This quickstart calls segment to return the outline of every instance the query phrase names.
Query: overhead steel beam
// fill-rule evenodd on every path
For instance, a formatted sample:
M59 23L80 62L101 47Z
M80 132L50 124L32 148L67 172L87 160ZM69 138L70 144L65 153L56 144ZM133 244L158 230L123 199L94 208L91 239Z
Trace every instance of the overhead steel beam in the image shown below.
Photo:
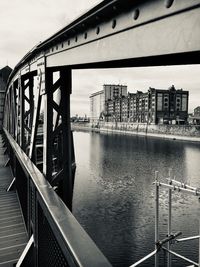
M92 64L97 66L100 62L104 68L108 64L114 67L117 61L120 66L142 66L186 63L184 64L192 63L198 54L198 62L199 64L200 38L200 7L186 11L156 19L153 18L148 21L141 24L134 25L133 10L119 15L108 22L104 22L99 26L100 32L98 38L84 43L84 38L83 33L77 34L75 38L69 38L72 44L68 46L65 43L66 50L53 53L52 51L46 54L47 58L47 66L50 67L65 65L79 67L83 67ZM141 7L141 12L140 16L149 16L154 9L160 14L163 10L158 8L151 3ZM88 39L93 39L93 36L96 35L94 28L88 31ZM167 56L171 57L170 63ZM195 58L191 55L195 53ZM186 56L190 53L190 57Z
M200 0L139 0L105 0L73 22L43 42L35 46L31 51L27 53L17 65L11 75L9 81L13 81L17 73L20 69L31 70L36 70L38 60L43 57L47 57L47 67L51 67L63 65L70 66L74 68L140 66L186 64L200 64L200 56Z

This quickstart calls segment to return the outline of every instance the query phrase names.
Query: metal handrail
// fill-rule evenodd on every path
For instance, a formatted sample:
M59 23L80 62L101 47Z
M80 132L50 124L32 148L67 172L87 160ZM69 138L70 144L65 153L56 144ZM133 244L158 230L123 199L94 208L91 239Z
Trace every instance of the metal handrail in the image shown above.
M72 258L74 260L70 260L70 267L80 266L82 267L87 266L98 267L102 266L107 267L111 267L111 265L105 257L78 222L66 206L53 189L44 176L39 170L33 163L8 132L4 127L4 132L12 148L24 171L30 178L36 190L37 195L37 199L51 227L55 237L60 246L64 255L68 258Z

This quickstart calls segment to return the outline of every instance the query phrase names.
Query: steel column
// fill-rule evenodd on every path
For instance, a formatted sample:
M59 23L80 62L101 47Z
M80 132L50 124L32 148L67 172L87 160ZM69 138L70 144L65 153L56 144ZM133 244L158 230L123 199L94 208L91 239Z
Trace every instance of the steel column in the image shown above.
M155 213L155 249L159 248L158 247L157 244L159 240L159 187L157 183L155 183L155 206L156 204ZM158 267L159 265L159 256L157 252L155 255L155 267ZM158 171L156 171L155 174L155 180L158 181Z
M52 104L53 98L53 93L51 87L51 86L53 82L53 72L48 69L46 69L45 76L46 94L43 96L44 100L44 116L43 137L43 172L46 177L47 180L50 180L52 176L52 141L51 141L53 122L52 124L53 116Z
M63 150L63 161L62 165L63 171L63 178L62 185L61 189L62 193L61 197L70 210L72 209L72 199L73 187L72 166L72 157L71 153L72 149L71 132L70 113L70 102L71 86L71 82L72 76L71 69L63 68L65 69L61 69L60 74L61 84L60 88L61 92L61 100L62 124L62 128Z
M172 215L172 191L169 187L168 192L168 236L172 235L171 234L172 229L171 225ZM172 254L168 253L168 258L167 267L171 267L171 255ZM167 249L169 250L171 249L171 245L170 240L167 244ZM171 184L171 170L169 170L169 184Z
M25 145L24 147L25 141L24 142L25 137L24 139L25 135L24 137L25 132L24 125L24 91L23 84L24 82L22 77L20 75L19 79L19 83L20 97L19 101L20 107L20 128L19 130L20 134L20 138L19 142L22 149L24 150Z

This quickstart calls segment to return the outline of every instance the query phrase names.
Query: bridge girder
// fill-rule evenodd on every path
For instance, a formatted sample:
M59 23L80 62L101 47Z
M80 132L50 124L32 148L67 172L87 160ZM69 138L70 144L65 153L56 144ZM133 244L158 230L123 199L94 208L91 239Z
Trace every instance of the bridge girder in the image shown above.
M67 260L71 254L73 259L69 266L75 266L74 261L81 264L78 266L111 266L91 242L88 241L86 251L91 255L85 256L84 245L79 245L77 232L78 228L81 237L85 235L78 226L74 227L74 220L65 208L53 189L54 185L58 186L59 194L71 210L71 204L73 184L73 174L74 170L72 166L73 150L73 140L71 135L70 118L71 70L77 68L100 68L134 66L143 66L183 64L200 64L200 58L200 0L106 0L31 50L17 65L9 78L5 101L4 130L10 144L11 149L14 153L13 160L16 168L22 173L27 184L24 194L27 194L25 202L29 233L34 232L36 253L40 243L40 234L37 229L37 224L41 214L46 218L57 241ZM35 165L35 153L37 132L39 125L39 117L42 112L42 100L44 109L43 138L43 173ZM54 73L59 73L58 81L54 80ZM53 167L56 158L58 164L55 172ZM51 188L46 180L50 181ZM90 253L92 248L95 253Z
M179 1L175 0L153 0L149 1L145 0L141 1L119 0L109 0L103 2L43 42L38 45L32 50L19 62L11 76L14 80L19 71L23 74L37 69L37 65L41 58L46 58L46 67L69 66L73 68L108 67L139 66L143 66L185 64L199 64L200 42L200 0L183 0Z

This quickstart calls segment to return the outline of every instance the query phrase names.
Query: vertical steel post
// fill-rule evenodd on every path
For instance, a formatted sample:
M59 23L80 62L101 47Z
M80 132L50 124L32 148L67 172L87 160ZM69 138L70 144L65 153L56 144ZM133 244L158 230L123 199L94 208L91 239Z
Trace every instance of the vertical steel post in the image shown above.
M155 249L157 249L157 243L159 239L159 193L158 176L158 171L156 171L155 174L155 186L156 184L155 200L156 204L155 202ZM159 265L159 257L157 252L155 255L155 267L158 267Z
M171 227L172 221L171 223L172 217L172 191L170 188L168 191L168 236L172 235L171 234L171 229L172 231ZM171 255L169 252L168 255L167 267L171 267ZM169 184L171 184L171 170L169 170ZM168 251L169 249L170 251L171 245L170 240L167 244Z
M72 160L71 149L72 145L71 134L70 111L70 104L71 84L72 76L71 69L65 68L64 68L60 70L61 87L60 85L61 94L61 98L62 120L62 127L63 149L63 174L64 174L62 186L63 186L62 191L62 198L63 200L70 210L72 210L72 201L73 187L72 166Z
M53 95L52 87L53 83L53 70L46 68L45 71L45 87L46 93L47 94L43 95L44 101L44 115L43 136L43 172L46 177L47 180L51 180L52 174L52 170L53 166L52 161L52 152L53 148L52 139L53 117L53 107L52 109Z
M40 113L41 99L40 90L41 92L41 80L40 81L38 87L38 91L36 95L35 96L35 105L33 113L33 118L31 130L30 147L29 151L29 155L30 159L32 159L35 163L35 158L34 151L36 143L36 139L38 126L39 117ZM40 78L41 79L41 76Z
M16 84L14 81L12 88L12 103L13 119L13 136L15 140L15 136L16 122Z
M24 132L25 128L24 130L24 108L25 110L24 103L24 79L22 75L20 78L20 89L19 87L20 91L20 130L19 128L20 134L20 147L24 150L25 139Z
M200 265L200 237L199 239L199 267ZM199 221L199 236L200 234L200 219Z

